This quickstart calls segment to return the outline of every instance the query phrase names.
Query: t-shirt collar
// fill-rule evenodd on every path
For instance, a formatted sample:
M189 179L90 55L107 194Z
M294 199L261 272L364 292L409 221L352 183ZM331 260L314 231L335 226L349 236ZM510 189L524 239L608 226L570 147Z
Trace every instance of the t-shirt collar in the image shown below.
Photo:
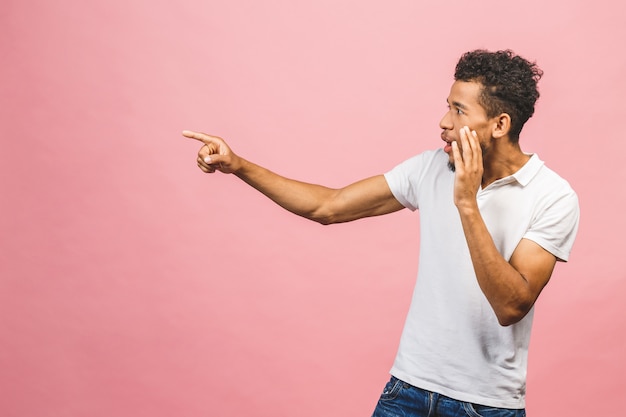
M545 163L541 160L540 160L537 154L532 154L530 159L515 173L511 175L521 186L526 186L540 170Z

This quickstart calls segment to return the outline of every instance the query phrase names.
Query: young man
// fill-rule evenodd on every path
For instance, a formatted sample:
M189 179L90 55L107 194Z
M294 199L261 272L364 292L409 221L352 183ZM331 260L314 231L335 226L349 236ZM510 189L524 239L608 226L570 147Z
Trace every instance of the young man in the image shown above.
M537 155L523 153L518 142L524 124L532 116L538 96L537 83L543 73L537 66L509 51L492 52L478 50L464 54L457 64L454 81L447 100L449 109L441 121L443 149L424 152L402 163L386 174L372 177L338 189L303 183L280 176L236 155L221 138L184 130L183 135L204 142L196 160L201 171L232 173L289 211L323 224L343 222L395 212L403 208L420 209L421 235L418 279L390 379L381 396L373 416L524 416L527 354L535 301L548 281L557 261L567 261L577 231L579 212L577 196L568 183L544 165Z

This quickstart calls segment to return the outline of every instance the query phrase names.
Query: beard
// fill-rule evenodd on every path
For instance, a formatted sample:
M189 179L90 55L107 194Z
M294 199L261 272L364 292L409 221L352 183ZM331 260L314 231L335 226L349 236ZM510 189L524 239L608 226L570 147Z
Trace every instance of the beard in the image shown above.
M448 167L451 172L455 173L456 169L455 164L453 160L451 162L450 159L447 163ZM482 148L481 146L481 151L483 158L484 159L488 151L488 149L486 148Z

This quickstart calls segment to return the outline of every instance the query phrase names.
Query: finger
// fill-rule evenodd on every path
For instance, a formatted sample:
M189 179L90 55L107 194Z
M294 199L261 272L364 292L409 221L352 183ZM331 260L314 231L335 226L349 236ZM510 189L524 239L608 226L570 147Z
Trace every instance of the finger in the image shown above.
M465 126L460 129L460 148L462 155L463 162L467 163L471 161L472 155L472 149L469 140L468 136L469 128Z
M458 173L463 171L464 166L463 165L463 159L461 155L461 150L459 149L459 145L457 141L452 141L451 145L452 147L453 158L456 172Z
M197 161L197 162L199 166L201 165L208 168L208 167L210 163L210 158L208 157L204 157L198 156Z
M482 149L476 131L470 130L468 126L465 126L462 130L464 131L464 135L467 141L468 149L468 153L471 154L471 162L475 164L482 164Z
M191 131L187 130L183 130L182 135L188 138L194 139L199 141L207 145L214 144L216 144L220 139L219 137L208 135L204 133Z
M197 161L197 163L199 167L203 167L207 169L209 168L209 164L206 160L206 158L202 158L201 156L198 156Z
M197 163L200 168L205 168L205 172L209 172L210 173L214 172L218 170L224 170L223 160L222 156L218 155L207 155L205 156L199 155L197 159Z
M218 167L222 168L222 163L227 163L227 157L223 155L221 155L217 153L211 153L213 154L206 155L202 155L200 156L205 164L208 166Z
M474 151L475 152L473 152L476 163L479 167L482 167L482 149L476 131L471 131L470 138L471 145Z
M468 167L469 167L473 170L475 170L482 166L482 152L479 140L475 131L470 131L469 127L465 126L466 127L462 128L463 134L467 142L467 154L464 153L464 160Z
M204 165L199 162L197 164L198 166L203 172L208 173L209 173L209 168L205 165Z
M477 139L476 132L469 129L466 125L463 129L466 138L470 147L473 151L475 151L478 145Z
M466 126L462 129L465 140L464 144L466 144L468 153L472 159L473 162L475 157L476 151L476 144L474 140L474 137L471 132L468 126Z
M213 166L204 164L205 163L198 162L198 167L205 173L214 173L216 169Z

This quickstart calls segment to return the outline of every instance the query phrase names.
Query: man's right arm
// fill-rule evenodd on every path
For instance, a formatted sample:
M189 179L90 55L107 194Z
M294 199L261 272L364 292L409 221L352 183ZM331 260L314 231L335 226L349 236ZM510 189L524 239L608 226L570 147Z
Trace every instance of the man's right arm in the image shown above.
M338 223L395 212L405 207L395 199L383 175L379 175L365 179L339 189L330 188L319 185L302 182L286 178L236 155L221 138L196 132L184 131L183 136L198 140L204 144L198 154L198 167L208 174L218 171L235 175L287 210L298 215L323 224Z

